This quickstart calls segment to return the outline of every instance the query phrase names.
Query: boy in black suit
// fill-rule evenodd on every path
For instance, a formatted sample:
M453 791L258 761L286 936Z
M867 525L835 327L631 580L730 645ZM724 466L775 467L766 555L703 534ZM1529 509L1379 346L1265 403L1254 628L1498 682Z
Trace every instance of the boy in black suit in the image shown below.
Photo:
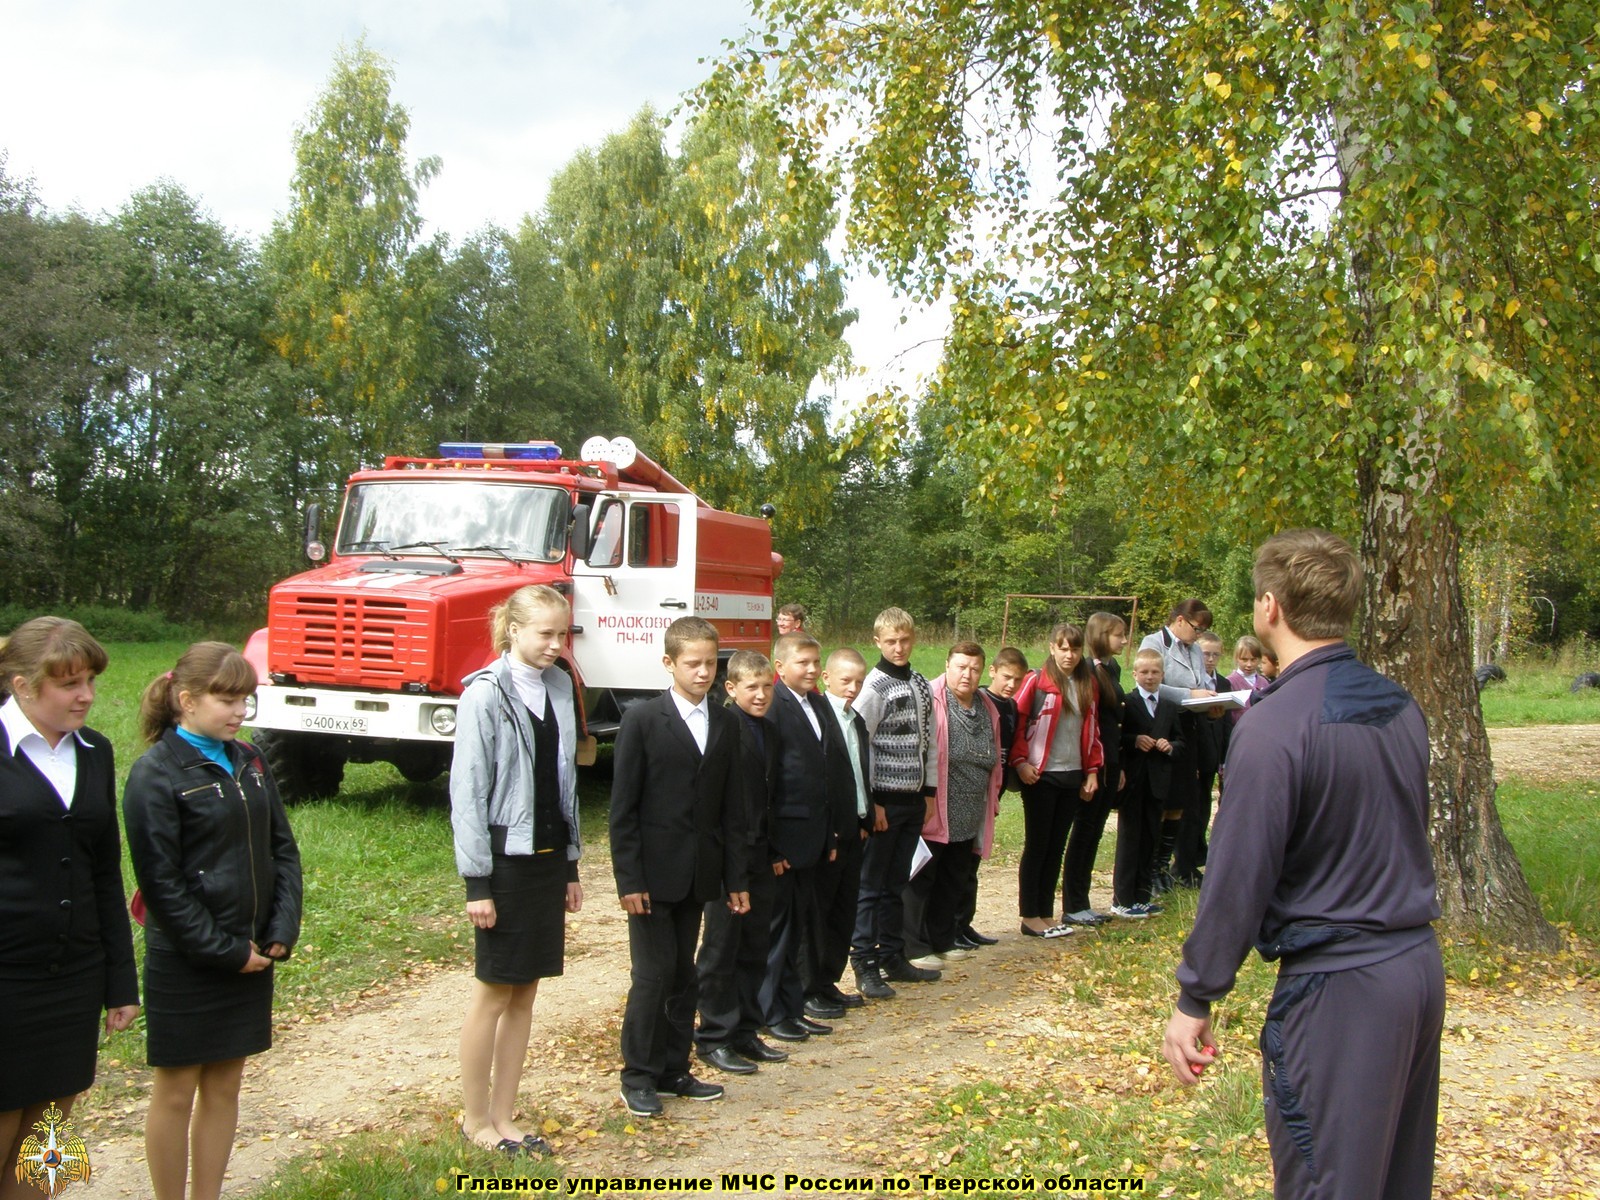
M815 926L808 933L802 965L807 1017L824 1020L842 1016L846 1009L864 1006L862 994L843 992L838 986L848 966L850 945L855 925L864 842L875 824L875 810L870 798L869 736L864 722L853 706L868 670L863 656L851 647L840 647L828 657L824 674L824 698L835 720L838 743L829 757L829 798L837 843L837 857L818 866L816 884Z
M774 688L773 665L763 654L741 650L729 658L725 687L737 710L741 752L739 773L745 801L749 894L749 911L737 916L720 900L709 900L704 907L704 932L697 962L700 1020L694 1043L701 1061L734 1075L753 1073L758 1062L782 1062L789 1055L763 1042L756 1031L763 1024L758 995L766 970L776 880L772 866L779 857L770 840L780 796L780 734L768 716Z
M1112 914L1137 919L1159 914L1163 908L1151 901L1156 854L1161 832L1162 813L1170 792L1173 762L1185 748L1180 732L1181 707L1174 701L1160 696L1165 663L1159 650L1141 649L1134 659L1135 690L1127 694L1122 723L1122 767L1127 779L1120 803L1115 858Z
M836 857L837 848L828 783L830 758L839 759L842 745L831 710L815 691L820 667L820 648L816 639L801 631L782 635L774 646L774 665L779 681L774 690L772 717L781 738L782 799L775 818L773 840L779 862L767 971L759 997L770 1036L792 1043L832 1032L832 1027L806 1014L801 972L802 945L806 929L815 927L816 874L821 864Z
M740 741L736 716L706 699L719 664L716 628L698 617L676 619L666 630L664 664L671 674L673 686L659 697L627 709L614 742L610 834L614 876L628 921L632 980L623 1017L621 1095L630 1112L641 1117L661 1114L660 1092L695 1100L721 1099L723 1087L698 1081L688 1070L697 988L694 959L703 904L725 893L731 913L747 913L745 806L739 771Z

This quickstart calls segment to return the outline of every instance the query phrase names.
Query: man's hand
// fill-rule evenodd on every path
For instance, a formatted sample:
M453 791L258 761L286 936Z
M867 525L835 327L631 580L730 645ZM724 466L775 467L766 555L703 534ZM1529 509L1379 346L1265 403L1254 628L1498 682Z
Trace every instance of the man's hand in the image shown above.
M748 913L750 908L749 895L747 891L729 893L727 904L731 912L737 915Z
M1214 1061L1219 1053L1213 1039L1209 1018L1196 1018L1175 1009L1166 1031L1162 1047L1163 1055L1172 1066L1179 1080L1186 1085L1193 1085L1208 1064Z
M1145 734L1137 734L1135 740L1135 749L1142 753L1147 753L1156 748L1157 742L1151 735Z
M625 912L631 915L648 915L651 911L649 895L646 891L626 894L620 897L620 903Z
M885 832L888 828L887 816L885 807L880 804L873 804L873 832Z

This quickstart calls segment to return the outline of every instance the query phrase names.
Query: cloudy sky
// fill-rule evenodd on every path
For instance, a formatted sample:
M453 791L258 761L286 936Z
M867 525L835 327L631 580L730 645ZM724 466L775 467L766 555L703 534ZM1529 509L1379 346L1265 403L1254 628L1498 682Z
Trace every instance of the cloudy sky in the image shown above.
M745 0L284 0L270 5L164 0L0 0L0 24L7 47L0 75L0 146L11 178L29 178L47 208L113 211L136 189L162 178L173 180L234 231L259 239L287 202L294 126L305 118L326 79L335 50L362 37L394 66L394 97L411 113L410 155L437 155L443 170L422 194L422 215L457 241L489 222L511 228L542 204L549 178L574 152L621 128L646 103L666 113L708 71L704 62L750 23ZM934 357L924 343L938 333L938 319L906 310L861 271L851 297L863 316L851 339L863 375L838 387L842 395L862 394L894 374L930 370Z

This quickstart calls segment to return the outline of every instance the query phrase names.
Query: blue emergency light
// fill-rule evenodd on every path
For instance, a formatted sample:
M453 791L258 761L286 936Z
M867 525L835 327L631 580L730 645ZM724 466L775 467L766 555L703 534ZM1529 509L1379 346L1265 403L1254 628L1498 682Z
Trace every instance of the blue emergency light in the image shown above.
M455 459L551 460L559 460L562 456L561 448L550 440L516 444L482 443L442 443L440 447L441 457Z

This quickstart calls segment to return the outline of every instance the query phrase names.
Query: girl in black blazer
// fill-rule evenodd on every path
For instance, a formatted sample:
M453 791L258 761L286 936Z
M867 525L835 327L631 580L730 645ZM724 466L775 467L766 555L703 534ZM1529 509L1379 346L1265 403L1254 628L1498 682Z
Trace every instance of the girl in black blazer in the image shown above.
M0 689L8 696L0 706L0 1026L6 1043L0 1081L0 1169L10 1173L24 1139L51 1103L68 1114L77 1096L93 1082L102 1010L106 1031L127 1029L137 1013L137 977L121 872L121 851L115 812L113 751L108 740L84 726L95 695L94 681L108 663L105 651L78 622L43 616L25 623L0 644Z
M155 1079L146 1125L147 1159L156 1200L215 1200L220 1192L237 1124L238 1097L246 1057L270 1048L274 965L287 959L299 933L302 896L301 864L279 795L260 754L236 738L257 680L253 667L227 643L192 644L171 671L151 682L141 701L140 730L153 747L134 765L125 789L124 808L132 861L147 908L145 975L147 1048Z

